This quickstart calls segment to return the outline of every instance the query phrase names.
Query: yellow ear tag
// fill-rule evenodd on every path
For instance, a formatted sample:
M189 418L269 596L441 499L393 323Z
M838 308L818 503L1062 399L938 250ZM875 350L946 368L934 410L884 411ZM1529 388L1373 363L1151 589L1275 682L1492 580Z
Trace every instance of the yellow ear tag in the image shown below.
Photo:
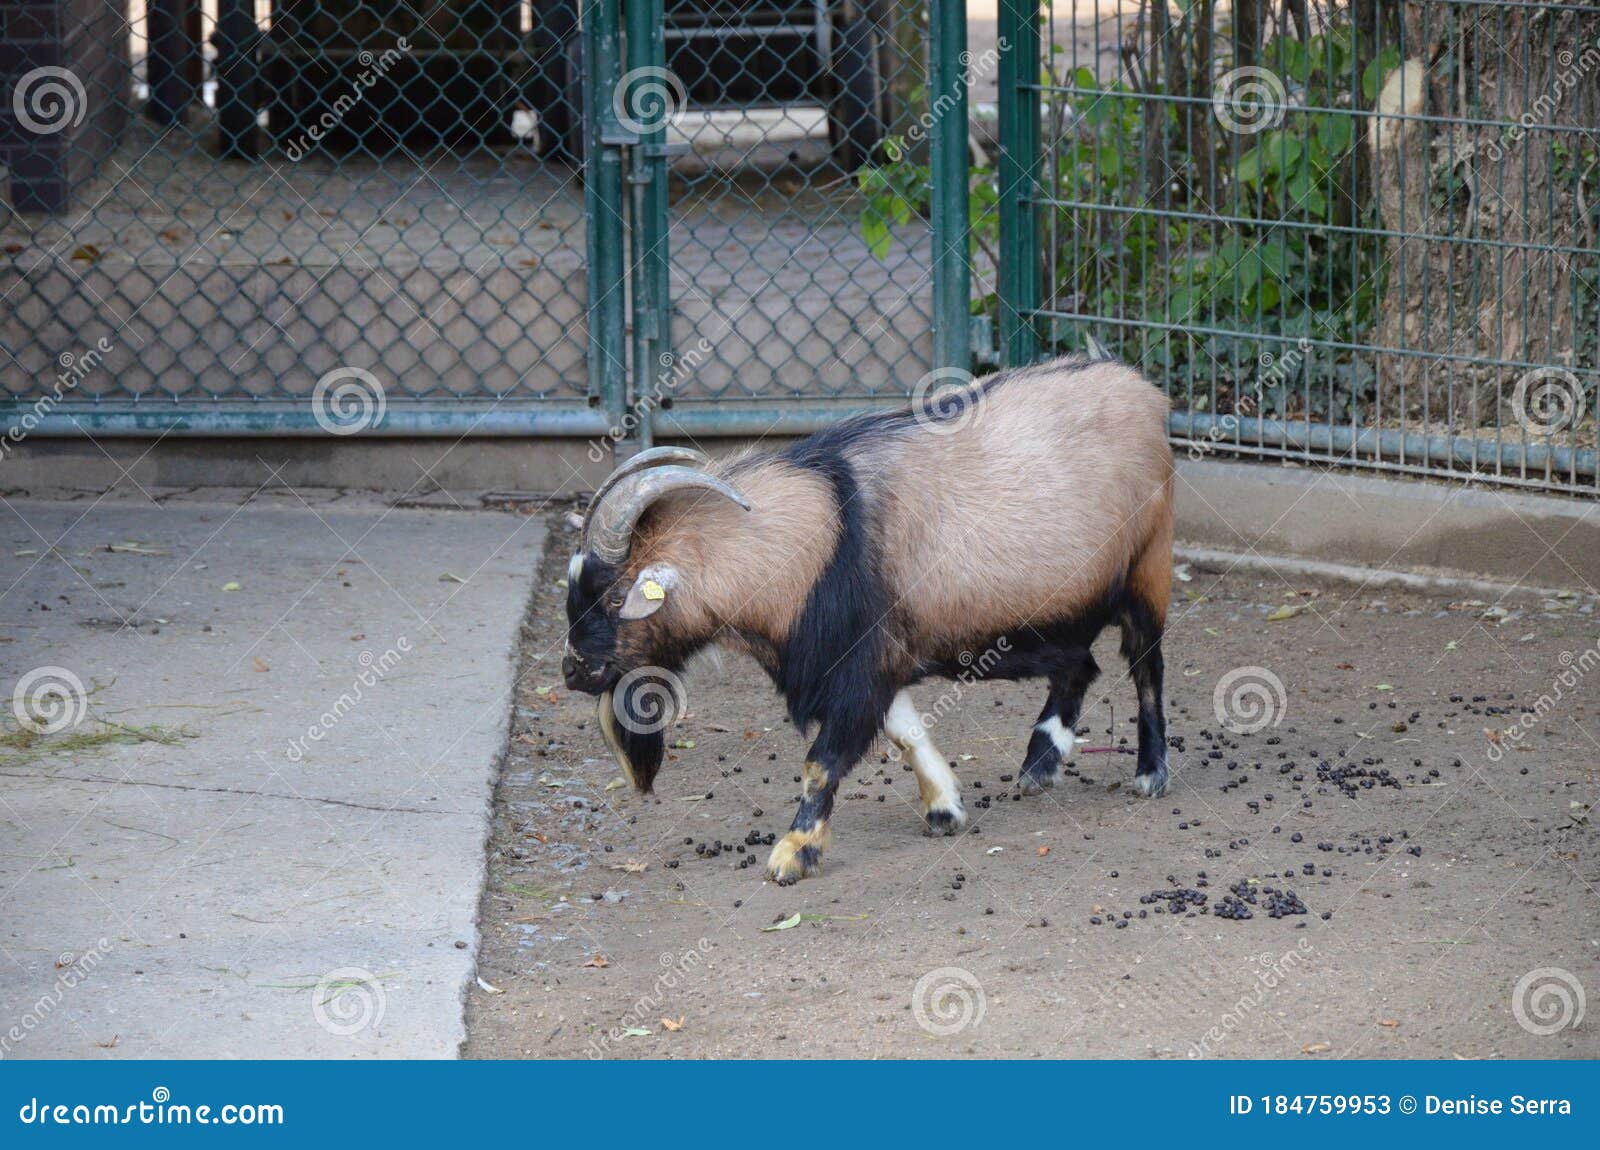
M645 599L651 601L659 601L664 599L666 595L665 589L659 583L652 579L646 579L642 585L642 593Z

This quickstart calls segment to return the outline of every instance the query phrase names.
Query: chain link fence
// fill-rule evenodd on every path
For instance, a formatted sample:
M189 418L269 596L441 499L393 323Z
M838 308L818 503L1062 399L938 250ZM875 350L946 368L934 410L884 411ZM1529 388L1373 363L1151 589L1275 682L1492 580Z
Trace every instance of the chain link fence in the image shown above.
M146 0L15 5L0 5L0 190L0 372L15 420L63 433L372 431L601 433L664 379L670 389L644 433L679 400L716 418L749 401L902 399L930 365L928 228L921 218L896 220L893 258L875 255L859 224L858 171L899 133L925 96L927 8L910 0L669 0L663 4L562 0ZM633 116L661 134L656 146L623 148L625 194L607 202L585 187L586 163L603 183L616 129ZM659 322L649 346L588 329L593 305L622 309L634 338ZM645 254L666 270L658 317L639 308ZM634 194L660 162L661 226L646 227L656 203ZM599 75L585 52L640 65ZM591 302L592 273L627 263L627 277L609 277Z
M13 433L521 433L627 437L805 431L858 408L898 403L941 374L1101 346L1139 365L1174 396L1173 437L1183 450L1365 466L1596 494L1600 324L1600 7L1572 2L1215 0L975 0L963 5L905 0L174 0L22 2L0 2L0 165L0 375Z

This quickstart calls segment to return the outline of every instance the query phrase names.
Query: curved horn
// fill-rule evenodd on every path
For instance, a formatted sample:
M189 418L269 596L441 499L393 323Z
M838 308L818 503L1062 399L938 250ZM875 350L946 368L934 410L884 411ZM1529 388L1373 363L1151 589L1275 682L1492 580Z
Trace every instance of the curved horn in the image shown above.
M751 504L738 490L719 478L702 471L686 467L668 465L653 468L627 477L610 492L605 502L595 506L583 542L583 550L613 564L625 561L631 547L633 531L639 519L653 503L674 491L695 489L709 491L722 496L748 511Z
M589 503L584 517L583 534L586 538L589 522L594 512L608 492L628 476L651 467L668 464L689 464L702 469L710 464L710 457L694 449L678 447L658 447L641 451L621 463L596 489Z

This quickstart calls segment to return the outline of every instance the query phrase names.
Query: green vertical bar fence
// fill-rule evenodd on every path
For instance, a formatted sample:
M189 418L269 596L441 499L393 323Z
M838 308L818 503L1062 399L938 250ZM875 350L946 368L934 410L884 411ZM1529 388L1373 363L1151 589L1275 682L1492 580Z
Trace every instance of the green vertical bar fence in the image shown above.
M969 221L968 184L968 144L966 0L931 0L930 91L932 192L931 196L933 304L933 368L967 370L971 368Z
M1002 363L1010 367L1033 361L1039 353L1036 313L1040 305L1039 284L1041 264L1038 246L1037 205L1041 110L1038 86L1040 63L1040 0L1001 0L998 18L1000 48L998 107L1000 138L998 169L1000 265L998 271L998 320Z
M598 401L612 428L620 428L624 421L627 371L625 266L624 259L623 144L611 97L620 83L619 0L590 0L583 8L583 34L585 65L583 72L585 171L585 196L589 282L589 371L591 402Z

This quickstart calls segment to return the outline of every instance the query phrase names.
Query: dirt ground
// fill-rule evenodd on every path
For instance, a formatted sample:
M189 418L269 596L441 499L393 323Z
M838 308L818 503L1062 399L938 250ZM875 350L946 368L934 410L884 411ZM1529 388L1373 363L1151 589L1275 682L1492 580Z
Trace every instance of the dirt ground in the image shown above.
M1161 800L1131 794L1132 756L1081 752L1055 790L1019 799L1013 785L1043 684L925 682L917 705L941 715L931 735L960 773L972 825L961 836L923 835L910 768L873 752L841 791L823 875L785 889L762 881L767 842L791 820L805 744L756 666L734 658L688 676L688 703L652 798L632 794L594 729L594 702L561 686L562 580L573 534L557 522L526 632L522 686L496 807L479 985L468 1003L468 1057L1600 1057L1600 1024L1580 1016L1583 991L1600 989L1600 859L1589 814L1600 776L1600 610L1592 597L1513 596L1490 604L1432 592L1289 581L1267 574L1183 568L1165 645L1173 786ZM1096 654L1103 670L1078 729L1090 745L1133 744L1133 695L1109 632Z

